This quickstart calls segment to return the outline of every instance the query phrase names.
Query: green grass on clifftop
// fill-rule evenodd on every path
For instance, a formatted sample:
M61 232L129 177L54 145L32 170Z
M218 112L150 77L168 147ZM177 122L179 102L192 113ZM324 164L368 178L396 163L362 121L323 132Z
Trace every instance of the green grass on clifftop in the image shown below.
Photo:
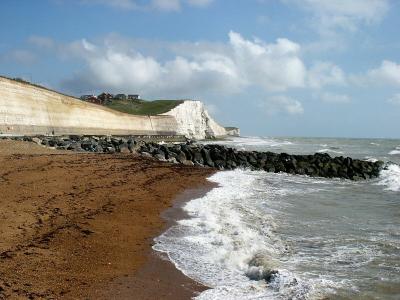
M183 102L183 100L157 100L153 101L137 100L133 101L127 100L113 100L113 102L106 105L109 108L122 112L130 114L141 115L155 115L165 113L169 111L177 106Z

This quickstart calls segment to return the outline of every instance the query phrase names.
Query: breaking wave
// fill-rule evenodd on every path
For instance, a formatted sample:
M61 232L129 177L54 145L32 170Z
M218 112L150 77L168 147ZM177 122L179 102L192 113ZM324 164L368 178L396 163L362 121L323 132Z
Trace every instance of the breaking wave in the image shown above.
M187 276L211 288L200 295L195 299L253 299L261 297L263 299L308 299L309 295L317 293L312 283L298 276L281 264L281 259L290 251L288 246L275 234L274 209L265 207L265 202L258 196L262 194L267 200L279 195L289 195L297 191L270 187L264 183L265 173L239 170L216 173L209 180L220 184L203 197L190 201L183 208L191 218L178 221L177 225L172 227L159 237L155 239L154 249L168 254L171 261ZM288 177L290 175L274 174L276 176ZM301 180L301 178L292 176L294 180Z
M400 166L395 164L389 164L389 165L385 167L385 169L381 171L380 176L380 181L376 184L386 186L386 190L394 191L396 192L400 191Z
M400 253L398 215L394 207L398 207L398 193L400 189L400 168L396 156L392 156L393 163L388 164L377 179L359 182L336 179L314 178L305 176L236 170L215 173L209 180L219 185L203 197L189 201L183 208L189 217L178 222L155 240L154 250L166 253L177 268L190 278L211 288L202 293L196 298L201 300L260 299L330 299L330 295L335 299L356 299L360 293L366 298L383 297L387 299L397 299L400 280L399 274L400 266L398 259ZM311 146L298 145L299 140L293 140L295 149L320 149L318 152L349 153L348 149L370 161L376 161L393 149L400 151L399 146L381 144L379 151L364 151L364 144L353 149L344 143L335 142L335 147L312 141ZM285 140L248 137L225 142L238 148L252 145L265 151ZM381 288L382 282L389 287L384 292ZM353 143L362 143L357 140Z
M317 152L320 153L330 153L339 154L343 154L343 152L341 151L336 150L339 148L331 149L334 147L329 147L331 148L326 148L318 150Z
M275 138L253 137L248 136L250 137L235 137L231 138L228 140L224 141L208 142L209 143L215 143L223 145L227 145L236 147L237 149L244 150L248 148L246 147L272 147L272 148L284 146L289 145L293 145L293 142L288 141L286 140L282 140Z
M396 146L398 147L394 147L396 148L388 153L390 155L400 155L400 146Z

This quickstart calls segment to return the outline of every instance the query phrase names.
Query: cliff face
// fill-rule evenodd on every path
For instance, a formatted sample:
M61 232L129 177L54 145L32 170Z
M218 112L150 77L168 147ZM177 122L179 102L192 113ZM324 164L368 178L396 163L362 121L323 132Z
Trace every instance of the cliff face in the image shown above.
M139 116L126 114L97 105L89 103L42 88L0 77L0 134L7 135L60 135L64 134L101 135L175 135L178 129L177 122L173 116Z
M0 135L64 135L68 134L83 135L184 135L189 138L202 139L230 135L234 132L221 126L212 119L206 110L203 103L199 101L185 101L166 113L160 115L150 116L133 115L116 111L102 106L85 102L78 99L39 87L0 77Z
M202 139L216 137L220 137L228 135L227 130L212 119L205 108L204 104L202 102L198 101L187 100L173 109L163 115L173 116L176 120L178 125L178 134L184 135L193 138L198 139Z

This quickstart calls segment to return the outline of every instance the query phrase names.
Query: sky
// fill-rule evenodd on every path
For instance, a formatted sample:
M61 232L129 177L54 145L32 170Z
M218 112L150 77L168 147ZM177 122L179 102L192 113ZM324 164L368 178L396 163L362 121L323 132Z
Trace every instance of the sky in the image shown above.
M71 95L96 94L102 92L138 94L145 99L194 99L203 101L216 120L223 125L240 127L243 136L287 136L400 138L400 1L391 0L146 0L0 0L0 75L25 79Z

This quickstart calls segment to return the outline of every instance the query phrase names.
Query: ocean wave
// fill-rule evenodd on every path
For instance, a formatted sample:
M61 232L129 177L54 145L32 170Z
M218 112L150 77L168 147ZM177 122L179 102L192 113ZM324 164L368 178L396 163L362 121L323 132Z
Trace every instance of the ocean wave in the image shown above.
M246 147L255 147L253 146L260 147L264 146L267 147L279 147L287 145L293 145L293 142L292 142L285 140L281 140L274 138L258 137L254 137L248 136L250 137L235 137L225 141L216 141L206 142L209 143L214 143L231 146L236 146L234 147L246 149Z
M369 162L377 162L378 160L379 159L372 157L369 156L365 157L365 160Z
M381 171L380 176L380 181L376 184L386 186L385 190L395 191L396 192L400 191L400 166L395 164L389 164L386 168Z
M393 150L388 153L390 155L400 155L400 150L396 149L397 150ZM398 148L400 147L395 147Z
M326 148L318 150L317 149L317 153L328 153L343 154L343 152L341 151L336 150L339 148L331 149L334 147L329 147L331 148Z
M400 146L396 146L394 150L391 151L387 154L392 155L400 155Z
M269 191L267 184L263 185L265 173L239 170L216 173L209 180L220 184L203 197L190 201L183 207L191 218L178 221L177 225L172 227L159 237L155 239L153 249L167 253L172 262L187 276L211 288L196 298L199 299L253 299L259 297L268 297L276 299L305 299L305 295L311 290L310 285L303 281L294 274L282 268L279 259L288 251L288 247L274 232L276 226L273 216L269 214L267 209L260 209L263 204L254 188L262 186L262 193L268 197L273 197L276 191Z

